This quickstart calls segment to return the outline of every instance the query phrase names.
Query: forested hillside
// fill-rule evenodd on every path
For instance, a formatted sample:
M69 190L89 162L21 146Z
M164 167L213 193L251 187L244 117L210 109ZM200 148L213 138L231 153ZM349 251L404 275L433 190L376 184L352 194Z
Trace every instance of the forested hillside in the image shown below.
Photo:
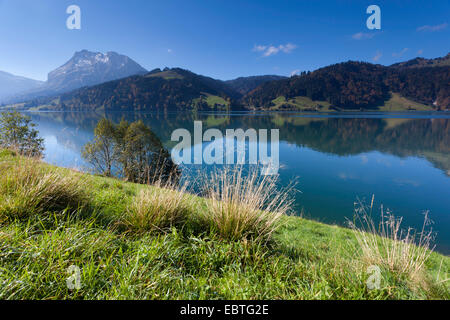
M183 110L190 109L234 109L238 108L279 110L284 109L325 111L340 110L375 110L388 111L411 110L450 110L450 66L447 57L428 60L421 58L390 66L375 65L370 63L350 61L325 67L312 72L303 72L299 75L288 78L276 76L263 76L240 78L228 81L223 81L199 75L184 69L177 68L160 70L156 69L144 75L138 75L83 88L57 96L35 99L20 105L25 109L36 108L40 110L52 109L61 110L73 110L92 109L145 111L172 108Z
M302 75L283 80L266 83L258 87L243 98L243 103L256 108L268 108L276 104L272 101L282 96L287 99L303 96L318 101L325 101L336 107L343 109L375 109L389 99L392 92L400 93L402 96L421 103L432 105L437 109L450 109L450 66L426 66L419 68L412 68L399 66L389 67L367 63L350 61L326 67L313 72L309 72Z
M256 88L262 84L272 81L285 79L288 77L273 75L265 75L261 76L240 77L236 79L226 81L224 82L232 88L232 89L241 94L244 95L248 93Z
M129 110L142 111L151 109L156 110L167 108L186 108L195 107L199 108L226 107L235 102L239 96L221 81L198 75L186 70L176 68L160 70L156 69L143 76L135 76L108 82L98 85L84 88L52 98L41 100L37 99L26 104L25 108L35 107L68 110L96 109L117 110Z

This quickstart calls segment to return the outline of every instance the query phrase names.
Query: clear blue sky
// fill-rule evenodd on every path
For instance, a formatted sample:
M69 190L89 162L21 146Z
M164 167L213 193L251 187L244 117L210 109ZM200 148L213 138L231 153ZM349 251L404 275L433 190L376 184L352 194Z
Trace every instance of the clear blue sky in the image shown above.
M138 0L0 0L0 70L45 81L48 72L63 64L77 51L84 49L103 52L114 51L127 55L149 70L158 67L183 67L198 73L225 80L241 76L264 74L276 74L287 75L296 70L313 70L329 64L350 60L363 60L387 65L419 56L430 58L446 55L450 50L450 0L411 1L405 0L372 1L280 0L166 0L162 1ZM82 14L82 30L68 30L66 26L66 8L73 3L80 6ZM371 3L381 7L382 23L380 32L369 30L366 26L366 9Z

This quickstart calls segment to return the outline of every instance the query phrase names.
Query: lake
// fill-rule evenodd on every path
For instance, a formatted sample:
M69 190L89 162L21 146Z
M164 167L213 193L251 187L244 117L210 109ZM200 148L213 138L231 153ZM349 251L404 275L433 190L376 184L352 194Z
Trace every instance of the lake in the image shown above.
M83 145L92 140L95 124L103 115L119 123L122 117L130 121L141 119L152 128L167 148L172 148L176 143L170 141L172 132L180 127L193 131L194 120L202 121L204 128L217 128L223 132L227 129L279 129L280 135L280 183L286 185L293 180L297 180L295 199L296 211L305 217L327 223L343 225L353 216L354 204L357 198L369 201L375 194L375 206L391 209L395 215L404 217L403 227L421 228L424 220L423 212L429 210L436 236L437 251L450 255L450 113L403 113L393 114L371 113L311 114L289 112L269 113L234 112L230 113L193 112L137 113L110 113L106 114L83 112L41 112L30 114L45 141L45 161L60 166L89 170L89 165L82 160L80 153ZM192 170L185 170L185 174L189 180Z

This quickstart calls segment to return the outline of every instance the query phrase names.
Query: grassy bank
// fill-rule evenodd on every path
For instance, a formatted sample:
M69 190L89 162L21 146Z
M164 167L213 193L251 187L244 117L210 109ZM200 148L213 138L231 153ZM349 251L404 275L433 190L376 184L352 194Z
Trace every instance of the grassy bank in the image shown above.
M170 196L175 191L123 182L118 180L75 172L24 159L6 151L0 151L0 187L0 299L446 299L450 298L449 282L450 258L434 253L429 256L420 272L414 275L390 268L380 261L382 279L379 289L369 290L366 283L370 275L367 271L369 265L359 247L354 231L295 217L282 217L282 225L267 242L247 239L226 239L216 230L205 227L200 218L215 208L204 199L190 195ZM81 269L81 289L68 290L67 279L71 276L70 265ZM142 216L139 210L141 202L157 204L145 217L156 215L159 220L129 219ZM161 211L171 216L161 217ZM35 172L23 174L20 170ZM161 228L152 228L157 222Z
M281 96L271 101L273 105L269 110L277 111L278 110L310 111L321 112L355 112L362 111L359 109L343 109L334 107L326 101L314 101L307 97L300 96L289 99ZM391 97L378 107L365 110L366 111L375 112L373 111L390 112L415 111L436 111L432 106L423 104L404 97L397 93L391 92Z

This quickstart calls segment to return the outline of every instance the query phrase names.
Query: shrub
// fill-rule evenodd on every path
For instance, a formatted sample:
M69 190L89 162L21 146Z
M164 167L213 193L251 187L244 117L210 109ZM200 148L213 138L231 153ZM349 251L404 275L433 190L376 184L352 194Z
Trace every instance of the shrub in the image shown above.
M243 171L243 167L236 167L232 169L225 167L224 169L215 171L205 180L203 193L209 198L205 202L207 210L200 212L200 220L208 225L223 238L230 240L250 239L268 241L274 232L280 225L280 218L290 211L293 201L289 196L290 189L278 191L277 176L261 176L257 169L251 169L248 173Z
M47 212L59 212L67 209L74 210L78 209L86 204L87 200L84 183L79 176L74 173L68 174L54 169L50 169L43 166L36 160L27 160L21 159L14 162L4 162L0 164L2 174L0 177L0 217L11 219L20 218L26 218L36 214L41 214Z

